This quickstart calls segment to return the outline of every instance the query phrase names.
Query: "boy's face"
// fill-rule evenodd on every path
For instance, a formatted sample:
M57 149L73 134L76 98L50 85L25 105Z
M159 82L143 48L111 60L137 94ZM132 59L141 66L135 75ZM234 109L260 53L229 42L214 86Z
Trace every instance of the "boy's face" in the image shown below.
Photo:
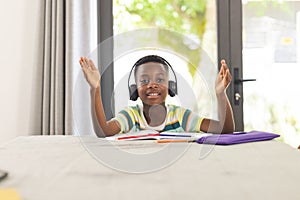
M151 105L160 104L164 103L166 98L168 94L168 72L162 64L154 62L150 62L142 64L138 68L136 74L136 82L138 90L138 94L143 103L146 104Z

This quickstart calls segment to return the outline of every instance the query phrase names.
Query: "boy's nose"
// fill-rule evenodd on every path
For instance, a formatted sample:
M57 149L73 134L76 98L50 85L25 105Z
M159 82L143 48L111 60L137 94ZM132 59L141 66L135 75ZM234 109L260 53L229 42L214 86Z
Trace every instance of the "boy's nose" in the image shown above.
M157 83L154 81L150 81L148 85L146 86L149 88L157 88L158 87L158 83Z

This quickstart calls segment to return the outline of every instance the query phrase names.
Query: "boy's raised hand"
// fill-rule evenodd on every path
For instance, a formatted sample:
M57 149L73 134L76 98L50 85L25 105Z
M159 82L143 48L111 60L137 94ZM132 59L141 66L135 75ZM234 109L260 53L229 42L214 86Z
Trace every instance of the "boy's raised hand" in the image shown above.
M95 89L96 88L100 85L100 74L98 70L95 66L92 60L89 60L89 59L85 57L81 57L79 61L79 62L84 73L84 75L91 88Z
M232 77L229 70L227 65L224 59L222 60L221 61L221 65L222 65L218 74L215 85L216 92L217 96L219 94L225 93L227 88L229 85L232 79Z

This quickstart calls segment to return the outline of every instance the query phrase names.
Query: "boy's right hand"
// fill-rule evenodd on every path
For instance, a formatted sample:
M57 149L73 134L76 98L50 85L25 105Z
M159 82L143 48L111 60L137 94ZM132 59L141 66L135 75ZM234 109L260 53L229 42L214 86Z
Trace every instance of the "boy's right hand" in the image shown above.
M81 57L79 61L79 62L84 73L84 75L87 81L91 88L95 89L100 86L100 74L98 70L95 66L92 60L89 60L89 59L85 57Z

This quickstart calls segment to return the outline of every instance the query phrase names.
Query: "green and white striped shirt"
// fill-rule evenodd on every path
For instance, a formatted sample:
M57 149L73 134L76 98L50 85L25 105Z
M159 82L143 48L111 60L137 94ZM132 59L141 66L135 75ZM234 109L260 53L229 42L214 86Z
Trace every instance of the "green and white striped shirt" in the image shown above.
M203 118L187 109L174 105L167 105L167 115L164 123L160 126L154 127L149 126L143 114L143 109L141 105L134 106L130 106L123 110L118 113L114 120L117 120L121 127L120 133L133 132L149 129L158 131L163 132L163 131L174 132L200 132L200 128Z

